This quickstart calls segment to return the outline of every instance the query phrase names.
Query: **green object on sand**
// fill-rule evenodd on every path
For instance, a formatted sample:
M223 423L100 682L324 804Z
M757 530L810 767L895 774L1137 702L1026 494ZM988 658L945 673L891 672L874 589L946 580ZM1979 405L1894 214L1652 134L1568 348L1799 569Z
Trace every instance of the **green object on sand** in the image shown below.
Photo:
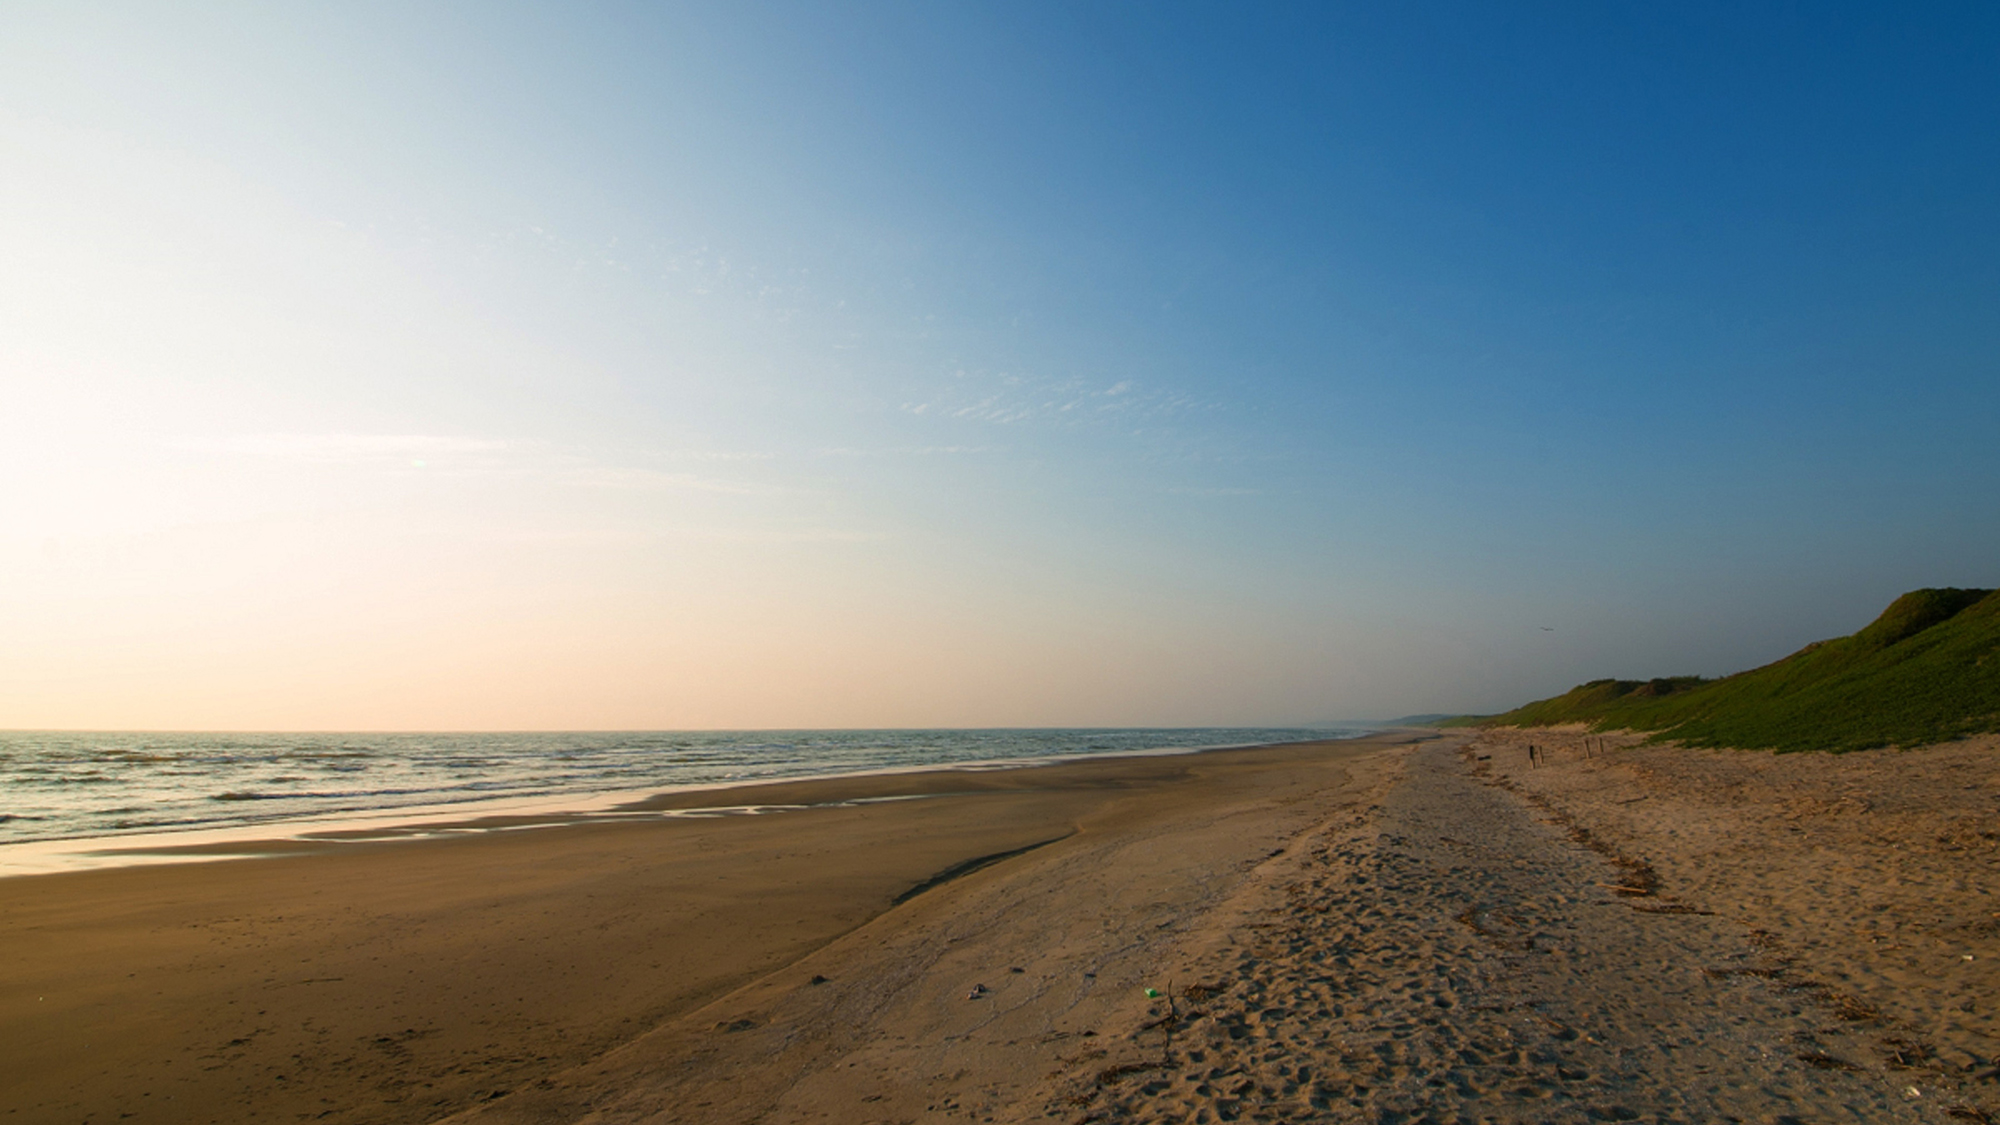
M1159 994L1157 990L1149 987L1144 990L1145 996L1150 999L1159 997Z

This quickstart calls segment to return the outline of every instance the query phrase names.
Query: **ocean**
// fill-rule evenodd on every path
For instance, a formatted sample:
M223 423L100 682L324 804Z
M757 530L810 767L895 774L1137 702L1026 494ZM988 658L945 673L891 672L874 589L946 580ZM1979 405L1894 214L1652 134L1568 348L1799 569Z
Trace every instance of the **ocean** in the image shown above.
M0 844L273 825L337 815L447 806L476 816L479 803L724 785L752 781L948 766L1005 766L1096 755L1171 751L1354 736L1363 731L1316 728L877 730L415 734L345 734L0 732Z

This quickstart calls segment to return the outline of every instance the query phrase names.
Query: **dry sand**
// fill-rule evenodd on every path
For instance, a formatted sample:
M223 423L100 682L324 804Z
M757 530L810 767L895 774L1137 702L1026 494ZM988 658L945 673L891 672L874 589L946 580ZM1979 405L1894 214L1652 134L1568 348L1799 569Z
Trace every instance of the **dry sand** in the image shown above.
M1480 767L1551 815L1589 831L1594 846L1634 863L1662 902L1715 912L1751 929L1763 954L1760 970L1847 1018L1852 1062L1921 1082L1932 1080L1960 1088L1975 1108L2000 1120L2000 787L2000 736L1907 750L1790 754L1640 745L1637 736L1592 737L1573 727L1488 733L1482 739ZM1531 742L1545 751L1542 768L1530 767L1526 749Z
M1365 819L1310 832L1186 946L1182 971L1196 982L1154 1028L1126 1034L1096 1076L1078 1075L998 1120L1058 1119L1050 1111L1075 1106L1069 1121L1615 1122L1620 1121L1820 1123L1985 1120L1988 1086L1880 1065L1853 1049L1865 1032L1808 983L1774 972L1770 946L1749 924L1641 890L1646 868L1597 844L1580 826L1597 807L1579 800L1577 822L1547 815L1488 771L1506 750L1441 742L1417 748L1403 759L1404 773Z
M543 829L448 841L351 845L328 855L0 880L0 1102L20 1120L460 1122L1373 1121L1981 1121L1993 1113L1994 879L1994 745L1828 758L1613 748L1586 759L1576 731L1360 741L1012 770L759 787L755 800L808 803L955 789L955 795L744 818ZM1551 748L1546 767L1527 768L1527 742Z

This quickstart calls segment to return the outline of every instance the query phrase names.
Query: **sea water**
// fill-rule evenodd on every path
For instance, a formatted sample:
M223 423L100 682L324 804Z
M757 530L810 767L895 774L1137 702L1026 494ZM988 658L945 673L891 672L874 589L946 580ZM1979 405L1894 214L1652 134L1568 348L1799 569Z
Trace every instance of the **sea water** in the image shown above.
M609 733L335 734L0 732L0 844L244 827L376 811L452 805L476 815L480 803L720 785L764 780L955 766L1005 766L1086 756L1183 750L1353 736L1361 731L1289 728L857 730Z

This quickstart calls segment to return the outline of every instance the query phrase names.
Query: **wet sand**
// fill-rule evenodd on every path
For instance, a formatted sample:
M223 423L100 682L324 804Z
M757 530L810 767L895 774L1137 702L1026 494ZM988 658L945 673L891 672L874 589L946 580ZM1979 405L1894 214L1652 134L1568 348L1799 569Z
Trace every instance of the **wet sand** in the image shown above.
M798 804L820 806L767 815L536 827L441 839L276 845L259 858L0 879L0 1114L21 1121L238 1121L421 1122L529 1089L786 967L875 922L893 929L932 898L1038 855L1117 831L1133 815L1164 825L1197 808L1312 802L1344 785L1347 763L1383 750L1382 739L1188 755L1114 758L1011 770L885 775L665 796L653 805ZM1005 853L1017 857L964 875L967 863ZM954 872L960 876L898 905L898 898ZM832 801L942 794L852 806Z
M1349 1120L1423 1122L1953 1122L1991 1115L1978 1072L1952 1076L1865 1053L1886 1032L1788 973L1755 925L1669 897L1658 873L1601 841L1494 767L1518 748L1458 733L1354 758L1337 787L1280 784L1275 772L1243 774L1191 804L1127 806L1078 836L925 896L787 967L578 1068L454 1118L463 1125L761 1122L1180 1122Z
M452 1121L467 1125L1314 1120L1534 1122L1980 1122L2000 1117L1992 1002L2000 960L1996 740L1899 753L1784 756L1639 747L1560 730L1417 735L994 772L797 783L659 802L808 804L951 791L947 795L747 817L547 828L450 840L345 845L327 855L0 880L0 1019L9 1060L0 1099L20 1120Z

